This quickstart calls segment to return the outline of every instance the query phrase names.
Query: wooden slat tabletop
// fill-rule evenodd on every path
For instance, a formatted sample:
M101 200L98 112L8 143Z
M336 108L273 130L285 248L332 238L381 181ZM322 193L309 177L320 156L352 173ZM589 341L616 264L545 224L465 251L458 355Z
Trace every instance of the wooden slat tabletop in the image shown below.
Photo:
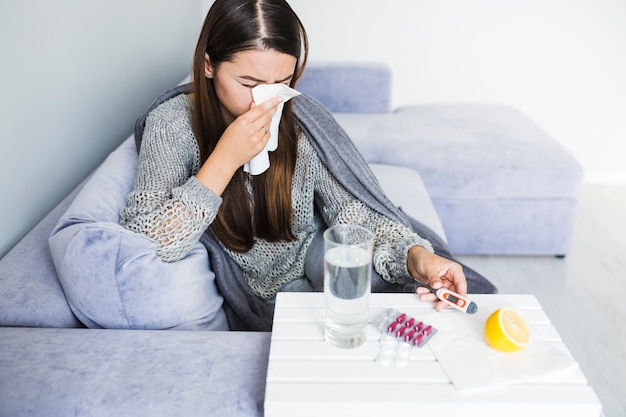
M550 417L561 415L585 417L600 417L601 404L579 369L571 369L535 380L471 393L459 391L438 361L429 345L412 349L407 367L385 366L376 361L381 333L369 325L367 341L356 349L339 349L325 342L323 334L324 298L322 293L279 293L277 297L268 368L265 403L266 417L299 416L371 416L390 415L394 412L409 412L413 415L461 415L465 417L516 416ZM515 305L531 326L533 337L569 353L535 297L531 295L472 295L472 299L483 309L494 309L502 305ZM415 317L433 313L433 304L421 302L414 294L372 294L370 301L370 318L376 317L390 306Z

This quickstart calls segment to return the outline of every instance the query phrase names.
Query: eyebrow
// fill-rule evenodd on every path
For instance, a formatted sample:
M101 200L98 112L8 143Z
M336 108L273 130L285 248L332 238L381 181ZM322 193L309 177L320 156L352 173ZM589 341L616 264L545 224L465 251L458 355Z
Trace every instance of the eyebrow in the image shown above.
M241 76L238 78L245 79L251 81L263 83L267 83L266 82L265 80L258 79L254 77L245 75L247 76ZM293 74L291 74L283 79L275 81L275 83L282 83L292 78L293 78Z

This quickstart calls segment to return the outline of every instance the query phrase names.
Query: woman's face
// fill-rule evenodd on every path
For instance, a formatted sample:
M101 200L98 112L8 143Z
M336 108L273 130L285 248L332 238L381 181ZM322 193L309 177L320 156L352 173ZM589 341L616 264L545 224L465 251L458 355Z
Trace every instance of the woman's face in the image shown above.
M282 83L289 85L294 75L297 59L293 56L275 51L276 50L249 50L236 53L233 60L222 63L216 68L211 65L209 56L205 54L205 75L213 80L217 96L220 101L229 122L249 110L253 102L251 88L261 84L269 84Z

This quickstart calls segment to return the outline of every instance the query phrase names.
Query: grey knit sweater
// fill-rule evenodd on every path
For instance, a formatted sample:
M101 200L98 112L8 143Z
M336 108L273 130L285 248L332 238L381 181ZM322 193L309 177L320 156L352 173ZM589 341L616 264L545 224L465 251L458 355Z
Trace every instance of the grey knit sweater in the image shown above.
M291 242L269 242L258 238L252 249L244 254L225 249L226 253L239 265L252 291L263 299L270 299L287 283L304 275L304 261L308 247L315 235L329 225L344 223L359 223L375 233L374 268L388 282L405 282L411 279L406 266L408 248L418 244L432 251L430 244L404 225L394 221L365 205L346 190L333 176L322 162L305 135L298 140L298 156L292 184L293 213L292 226L298 240ZM185 94L180 94L159 105L147 117L139 158L138 170L133 191L128 195L128 207L121 211L120 222L126 228L144 234L158 242L157 254L165 261L175 261L183 258L199 239L215 218L221 204L221 198L203 185L193 176L200 168L199 149L192 130L190 107L192 103Z

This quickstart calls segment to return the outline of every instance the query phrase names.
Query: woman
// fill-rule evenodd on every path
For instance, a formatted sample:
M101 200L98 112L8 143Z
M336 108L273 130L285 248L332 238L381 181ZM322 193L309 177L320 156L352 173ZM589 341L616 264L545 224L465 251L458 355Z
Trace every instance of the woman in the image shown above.
M330 116L311 99L303 95L285 103L278 138L279 148L270 154L270 168L260 175L249 175L241 168L264 148L269 139L269 123L282 99L276 98L254 105L250 89L260 84L283 83L294 88L305 66L308 49L306 33L298 17L284 0L216 0L208 14L200 35L193 62L193 84L173 91L156 103L145 119L139 121L136 136L140 150L138 171L134 189L128 197L128 206L121 214L121 224L131 230L145 234L158 242L158 255L166 262L178 261L199 241L204 242L213 258L213 266L230 265L224 270L216 271L216 279L230 306L244 323L241 327L264 327L251 325L244 309L265 308L280 290L318 290L322 288L320 253L321 233L329 226L341 223L358 223L373 231L376 237L373 261L379 282L404 285L420 281L436 288L444 286L460 294L467 294L467 284L462 265L434 254L431 244L413 231L408 220L385 200L373 179L369 187L352 187L353 179L371 179L371 173L334 120L321 126L319 120ZM256 307L230 296L234 280L233 276L243 275L244 292L249 290L261 303ZM423 300L436 300L426 289L417 288ZM320 156L319 149L329 148L337 157ZM440 310L445 305L440 302L435 306ZM337 130L330 132L322 126Z

